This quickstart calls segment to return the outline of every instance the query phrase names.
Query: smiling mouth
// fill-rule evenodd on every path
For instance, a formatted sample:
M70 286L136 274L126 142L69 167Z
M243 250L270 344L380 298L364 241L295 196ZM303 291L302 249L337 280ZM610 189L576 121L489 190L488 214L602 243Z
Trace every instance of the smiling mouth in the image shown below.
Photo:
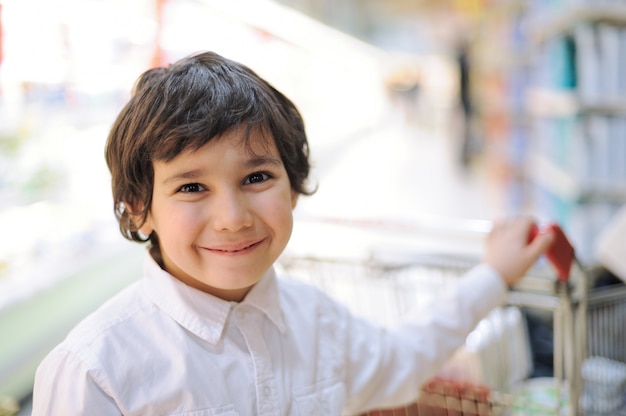
M261 240L247 245L235 248L236 247L226 249L226 248L221 249L219 248L209 248L208 250L212 252L228 254L233 254L242 253L250 250L253 249L262 243L265 240Z

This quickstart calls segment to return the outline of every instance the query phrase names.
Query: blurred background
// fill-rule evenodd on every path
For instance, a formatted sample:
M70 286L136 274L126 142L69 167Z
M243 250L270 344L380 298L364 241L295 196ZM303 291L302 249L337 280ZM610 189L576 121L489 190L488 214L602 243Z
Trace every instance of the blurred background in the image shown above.
M161 66L200 50L212 50L249 66L295 101L307 123L318 193L299 202L297 220L365 221L409 225L429 223L488 229L489 221L500 215L533 214L542 221L561 223L585 264L597 263L594 244L626 200L626 7L625 1L521 0L136 0L0 0L0 397L27 401L36 364L80 318L140 275L142 248L121 239L113 216L109 177L102 153L110 125L126 101L136 76L150 67ZM295 246L304 240L294 235Z

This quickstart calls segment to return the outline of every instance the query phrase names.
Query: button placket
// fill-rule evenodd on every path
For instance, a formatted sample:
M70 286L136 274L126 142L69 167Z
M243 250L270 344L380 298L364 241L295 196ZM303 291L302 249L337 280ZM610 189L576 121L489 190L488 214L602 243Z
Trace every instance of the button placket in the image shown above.
M263 415L277 414L279 411L276 382L274 378L272 365L270 355L262 333L262 317L252 311L247 311L240 308L235 312L237 324L245 339L254 364L254 377L256 386L258 414Z

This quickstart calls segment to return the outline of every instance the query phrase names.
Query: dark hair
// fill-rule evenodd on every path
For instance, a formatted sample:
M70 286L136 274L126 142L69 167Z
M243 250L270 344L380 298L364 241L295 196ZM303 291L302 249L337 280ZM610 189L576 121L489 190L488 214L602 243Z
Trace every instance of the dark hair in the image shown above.
M153 161L169 161L187 149L198 149L214 138L236 128L245 128L246 140L252 130L258 129L274 140L287 172L292 189L299 194L309 195L315 192L306 190L305 183L310 171L308 144L302 117L292 102L249 68L212 52L204 52L185 58L165 68L156 68L146 71L138 78L129 101L121 111L113 125L106 144L106 160L111 173L114 209L122 234L129 240L141 242L149 240L158 247L157 235L143 236L139 231L150 211L154 182Z

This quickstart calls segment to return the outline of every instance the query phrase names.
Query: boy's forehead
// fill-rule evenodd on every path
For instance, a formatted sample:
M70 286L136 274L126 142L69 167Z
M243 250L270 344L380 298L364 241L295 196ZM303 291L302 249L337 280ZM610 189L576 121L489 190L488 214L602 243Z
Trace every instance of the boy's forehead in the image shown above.
M228 131L217 137L213 138L213 140L226 141L226 143L245 151L252 155L278 154L277 147L273 135L269 132L259 127L251 129L248 129L244 127L239 127Z
M202 143L202 140L196 141L180 152L174 159L182 159L178 156L189 156L201 151L209 149L213 147L224 145L240 151L243 156L250 157L267 156L271 155L280 158L276 144L272 134L259 128L255 128L248 131L245 127L239 127L228 131L210 139L198 146L198 143Z

